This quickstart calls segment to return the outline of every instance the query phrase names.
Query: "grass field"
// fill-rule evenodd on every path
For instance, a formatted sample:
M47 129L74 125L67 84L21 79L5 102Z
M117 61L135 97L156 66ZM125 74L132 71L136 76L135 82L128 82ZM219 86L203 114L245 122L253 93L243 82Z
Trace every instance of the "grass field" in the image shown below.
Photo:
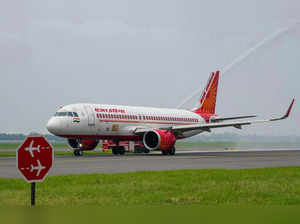
M140 206L144 207L155 206L178 206L193 205L216 206L253 206L300 205L300 167L288 167L284 168L273 168L238 170L225 170L221 169L201 170L159 171L136 172L132 173L114 174L101 174L61 176L49 177L42 183L37 183L37 204L43 206L66 206L95 205L105 207L123 207ZM30 185L22 179L0 179L0 202L1 206L17 205L28 205L30 198Z

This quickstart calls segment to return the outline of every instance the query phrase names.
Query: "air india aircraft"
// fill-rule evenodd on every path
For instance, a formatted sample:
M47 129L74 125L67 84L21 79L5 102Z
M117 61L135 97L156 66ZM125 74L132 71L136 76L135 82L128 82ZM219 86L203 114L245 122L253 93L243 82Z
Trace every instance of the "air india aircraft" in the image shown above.
M111 149L114 155L118 154L123 155L125 152L125 148L119 145L119 141L141 141L145 147L146 151L160 150L163 155L175 155L175 144L177 140L187 138L205 132L210 132L214 128L233 127L239 129L246 125L282 120L288 118L294 103L293 99L285 115L281 117L264 120L248 120L257 116L242 116L224 117L216 115L215 110L219 78L219 71L211 74L207 84L200 98L200 106L192 110L176 109L170 109L113 105L93 104L74 104L65 106L59 109L52 118L48 121L47 128L49 132L57 136L67 138L68 143L74 150L74 156L80 156L84 150L94 150L100 140L108 139L113 140L117 145ZM229 120L239 120L233 122Z

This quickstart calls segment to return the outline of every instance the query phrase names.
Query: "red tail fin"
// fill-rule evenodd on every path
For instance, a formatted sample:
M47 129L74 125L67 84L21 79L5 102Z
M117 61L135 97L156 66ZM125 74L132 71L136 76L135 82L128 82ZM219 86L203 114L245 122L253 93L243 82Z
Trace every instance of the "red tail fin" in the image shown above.
M217 95L218 87L219 75L219 71L215 71L217 72L211 74L209 78L208 82L203 92L202 93L200 100L200 107L194 110L195 113L202 114L215 114L215 110Z

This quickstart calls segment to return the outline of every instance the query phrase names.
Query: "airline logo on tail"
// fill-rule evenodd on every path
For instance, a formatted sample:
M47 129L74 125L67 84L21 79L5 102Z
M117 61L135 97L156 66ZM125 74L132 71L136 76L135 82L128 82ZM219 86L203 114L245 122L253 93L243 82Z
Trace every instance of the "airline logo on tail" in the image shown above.
M216 73L212 73L204 90L202 93L200 100L200 107L194 110L195 113L202 114L207 114L214 115L215 113L216 102L217 96L218 87L219 77L219 71L214 72Z

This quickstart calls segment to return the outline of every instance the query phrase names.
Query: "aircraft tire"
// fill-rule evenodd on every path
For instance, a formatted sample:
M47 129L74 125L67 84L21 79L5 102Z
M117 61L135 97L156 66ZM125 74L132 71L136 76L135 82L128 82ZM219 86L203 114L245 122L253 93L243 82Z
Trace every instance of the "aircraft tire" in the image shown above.
M119 149L118 150L120 155L124 155L125 153L125 147L121 146L117 148Z
M143 152L147 154L150 153L150 150L144 147L143 150Z
M112 151L113 155L118 155L119 153L118 147L112 147Z
M82 150L79 149L75 149L74 152L74 156L82 156L83 154Z
M168 150L162 150L161 153L162 151L162 155L168 155L169 154Z
M175 147L170 148L172 149L167 150L169 155L175 155L176 150Z

